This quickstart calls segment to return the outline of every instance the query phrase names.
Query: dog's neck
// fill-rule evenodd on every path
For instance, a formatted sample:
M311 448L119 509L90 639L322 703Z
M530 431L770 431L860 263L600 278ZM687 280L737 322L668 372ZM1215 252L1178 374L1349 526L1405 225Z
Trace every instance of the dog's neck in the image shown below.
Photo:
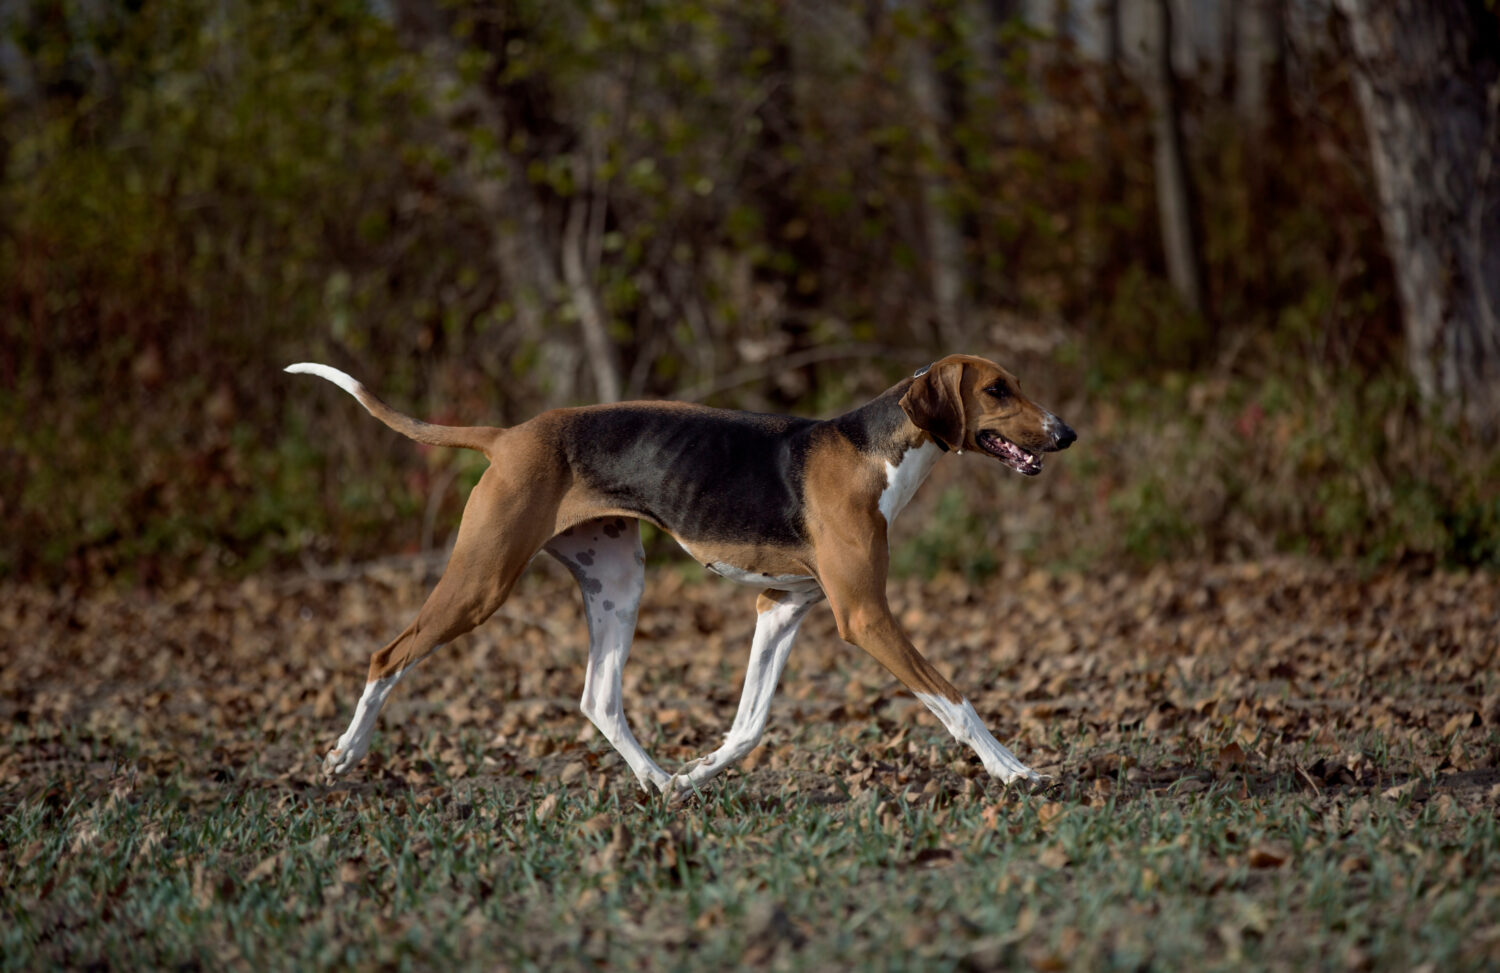
M948 445L939 443L930 434L913 424L899 402L912 381L907 379L870 401L830 421L860 452L875 454L890 464L901 465L903 458L909 451L927 444L936 444L939 451L946 451ZM930 466L930 461L924 469L924 477Z

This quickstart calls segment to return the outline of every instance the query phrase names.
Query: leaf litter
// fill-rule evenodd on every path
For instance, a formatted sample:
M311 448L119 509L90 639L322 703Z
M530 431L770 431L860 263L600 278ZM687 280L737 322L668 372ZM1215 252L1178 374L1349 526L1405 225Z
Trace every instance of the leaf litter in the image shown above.
M76 592L12 585L0 592L0 625L12 647L0 677L0 708L12 741L0 757L0 808L79 808L58 859L118 851L140 867L174 852L155 823L138 835L103 834L97 822L167 783L187 809L260 794L287 815L311 802L350 815L370 800L400 799L440 822L486 823L485 841L522 853L514 822L571 831L591 850L572 866L593 882L578 899L613 902L616 872L639 853L680 886L717 854L691 815L739 816L783 806L820 808L891 837L890 865L915 875L960 873L986 834L1037 835L1031 858L1007 869L1000 886L1015 892L1085 868L1096 853L1081 836L1111 809L1139 802L1181 810L1207 799L1240 802L1293 793L1331 847L1388 814L1441 829L1500 810L1500 577L1394 568L1371 573L1344 566L1277 560L1243 564L1177 564L1138 573L1061 574L1017 568L980 584L948 576L893 581L891 600L914 642L969 695L983 720L1026 761L1053 778L1039 793L999 786L879 665L839 640L826 610L809 616L783 678L762 746L662 828L635 819L645 805L627 768L576 709L588 644L571 581L561 571L533 570L498 616L415 669L386 706L371 756L346 780L330 785L319 777L320 758L347 723L370 654L414 615L433 579L430 561L388 562L331 576L192 582L169 590ZM713 748L732 721L754 622L753 593L667 568L652 573L625 682L626 711L645 747L668 769ZM1196 849L1209 890L1294 870L1309 850L1251 824ZM275 882L313 852L302 846L244 856L237 872L186 860L183 881L201 908L219 908L244 887ZM397 895L372 846L340 847L324 894L331 899ZM793 922L799 945L817 932L803 917L762 902L749 944L772 962L771 932ZM1187 847L1168 837L1132 868L1135 895L1156 895L1172 881L1165 856ZM1455 881L1483 882L1490 864L1455 850L1419 859ZM1367 882L1374 850L1355 846L1331 852L1339 876ZM1262 921L1222 916L1219 951L1232 958ZM6 872L34 867L49 846L36 839L0 847ZM1017 953L1039 969L1068 959L1074 935ZM677 940L724 929L724 904L718 904ZM932 835L920 846L899 844L920 819ZM614 801L578 819L570 800ZM1022 949L1018 938L980 936L987 948ZM765 855L768 839L746 835L739 846ZM432 837L404 852L430 858ZM629 919L637 929L656 914L650 907ZM101 911L121 886L98 889ZM737 803L712 806L719 788Z

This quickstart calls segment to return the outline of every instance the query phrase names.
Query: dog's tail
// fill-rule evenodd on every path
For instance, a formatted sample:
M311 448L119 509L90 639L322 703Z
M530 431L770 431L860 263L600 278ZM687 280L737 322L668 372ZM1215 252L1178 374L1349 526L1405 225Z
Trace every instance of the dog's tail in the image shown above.
M298 363L285 367L287 373L316 375L334 383L356 398L370 414L394 430L418 442L432 445L473 449L490 456L493 443L503 430L497 427L477 426L452 426L426 423L392 409L367 390L362 384L341 370L317 363Z

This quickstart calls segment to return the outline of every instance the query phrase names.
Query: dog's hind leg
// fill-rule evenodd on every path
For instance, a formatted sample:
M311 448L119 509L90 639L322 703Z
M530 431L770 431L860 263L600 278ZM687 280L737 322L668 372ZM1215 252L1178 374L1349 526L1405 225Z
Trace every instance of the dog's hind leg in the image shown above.
M583 523L552 538L544 548L571 571L582 592L590 644L581 709L627 763L644 790L662 789L670 777L650 758L633 735L623 710L622 671L632 645L639 605L644 589L644 554L639 537L639 522L633 518L607 517Z
M550 533L557 503L543 498L557 496L531 483L513 483L491 466L471 493L447 567L415 619L402 633L372 656L365 687L349 727L325 758L323 772L335 776L349 771L368 752L379 710L402 675L436 649L471 630L491 616L505 600L524 569Z
M738 711L731 728L719 748L687 765L672 778L672 788L681 790L698 786L747 755L758 743L764 731L772 699L800 625L808 610L825 597L820 589L794 592L767 590L757 598L758 617Z

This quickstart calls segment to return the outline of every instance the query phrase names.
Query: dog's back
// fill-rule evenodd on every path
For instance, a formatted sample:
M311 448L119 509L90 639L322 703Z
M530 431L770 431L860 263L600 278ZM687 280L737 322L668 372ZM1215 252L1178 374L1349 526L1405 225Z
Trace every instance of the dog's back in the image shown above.
M793 546L805 542L802 517L805 458L820 422L810 419L739 412L694 406L643 403L567 410L556 419L569 467L600 499L658 525L684 541L744 542L748 540Z

